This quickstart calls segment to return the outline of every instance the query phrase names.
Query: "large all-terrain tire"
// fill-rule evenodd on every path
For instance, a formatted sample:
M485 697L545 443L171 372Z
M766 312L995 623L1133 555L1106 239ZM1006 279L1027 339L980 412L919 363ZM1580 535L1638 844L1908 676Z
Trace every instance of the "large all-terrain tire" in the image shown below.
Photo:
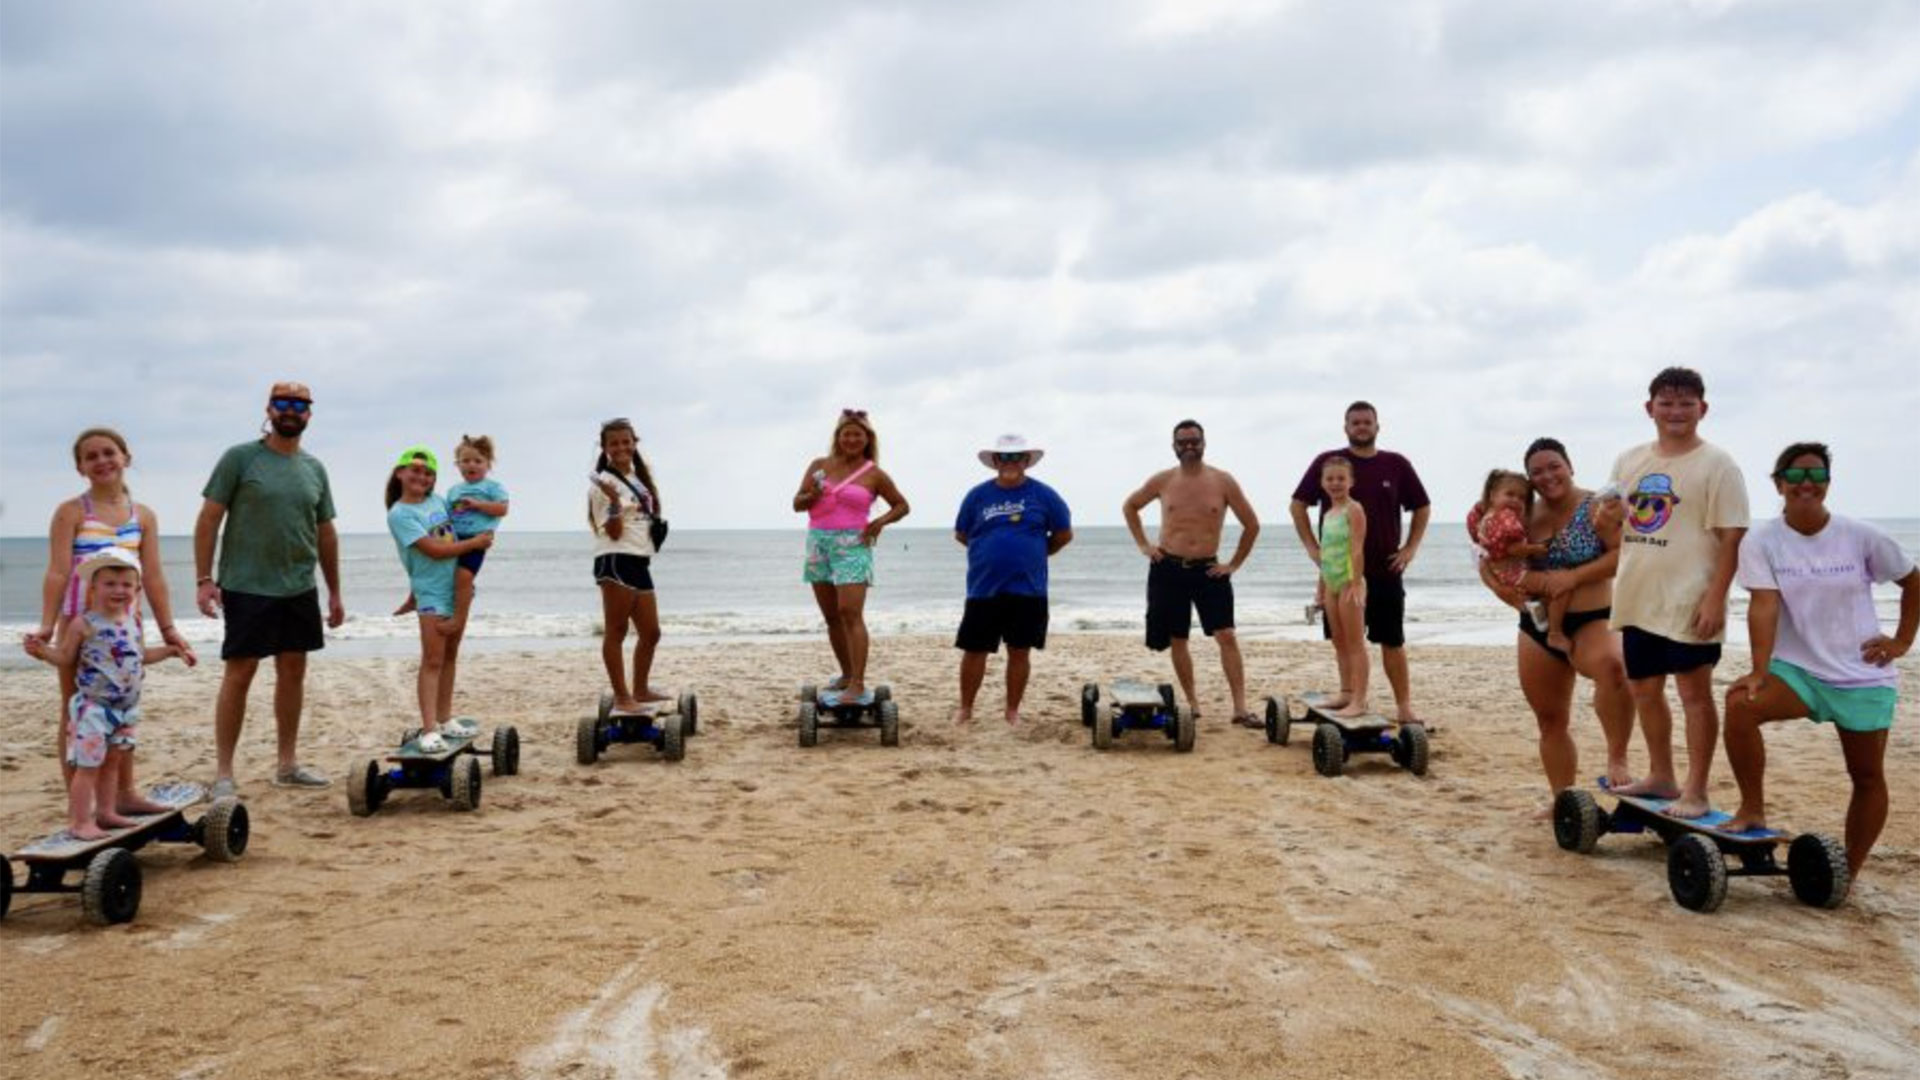
M879 702L877 709L880 720L880 742L883 747L896 747L899 743L899 715L897 703L891 700Z
M103 850L92 859L86 870L81 892L83 914L90 921L100 926L130 922L136 915L141 901L142 885L142 872L138 862L129 850L111 847Z
M819 715L817 705L812 700L803 700L798 708L798 742L800 747L809 748L817 745Z
M1727 870L1724 855L1708 837L1692 833L1679 837L1670 847L1668 853L1668 881L1673 898L1682 907L1692 911L1710 913L1718 909L1724 900L1727 887Z
M494 776L508 776L517 775L519 770L520 740L516 728L510 725L497 728L494 732L490 749L491 765Z
M699 706L697 696L692 690L680 693L677 704L678 711L683 721L684 734L688 736L698 735L698 720Z
M1081 721L1084 727L1092 728L1098 719L1100 693L1098 685L1091 682L1083 684L1081 692Z
M600 733L605 722L604 718L581 718L576 727L576 757L579 764L590 765L596 762L600 752Z
M1338 727L1329 723L1321 723L1316 726L1312 746L1312 757L1317 772L1326 777L1339 777L1344 769L1346 753L1343 735Z
M1176 705L1172 711L1175 728L1174 738L1176 752L1191 752L1194 746L1197 724L1195 717L1189 709L1182 705Z
M610 719L615 699L613 694L609 692L604 692L599 696L596 719L604 722Z
M199 823L200 843L209 858L218 862L235 862L245 853L250 837L250 821L247 809L237 798L227 797L215 801Z
M1097 716L1091 730L1092 745L1098 750L1106 750L1111 747L1114 735L1115 718L1110 715Z
M350 768L345 785L350 812L355 816L364 817L369 816L378 810L384 795L382 764L378 759L369 759Z
M482 795L482 770L478 757L462 755L451 760L450 799L455 808L465 812L477 809Z
M1263 700L1265 734L1271 744L1284 746L1289 743L1292 720L1283 702L1274 696L1268 696Z
M1846 851L1840 842L1824 834L1806 833L1798 836L1790 843L1788 853L1788 876L1796 897L1808 905L1833 909L1843 903L1850 890L1851 875Z
M1591 854L1604 830L1602 813L1595 799L1588 791L1568 787L1558 794L1553 802L1552 822L1556 843L1564 850L1580 854Z
M1416 723L1401 726L1395 738L1400 747L1401 765L1415 776L1423 776L1427 773L1430 753L1429 738L1424 725Z
M685 729L680 716L668 716L656 718L662 729L660 749L663 758L669 762L679 762L685 758Z

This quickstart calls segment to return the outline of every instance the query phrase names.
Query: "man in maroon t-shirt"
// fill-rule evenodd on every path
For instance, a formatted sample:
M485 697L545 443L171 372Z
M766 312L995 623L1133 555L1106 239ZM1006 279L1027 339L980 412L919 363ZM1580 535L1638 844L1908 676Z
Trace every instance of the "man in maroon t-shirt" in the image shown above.
M1313 459L1292 496L1290 511L1297 531L1317 571L1320 555L1317 529L1308 516L1308 505L1316 505L1323 514L1330 502L1319 482L1323 461L1334 453L1351 460L1354 476L1352 496L1364 509L1368 526L1363 555L1367 591L1365 614L1368 640L1381 646L1382 663L1395 698L1399 723L1419 720L1412 707L1404 630L1405 589L1401 578L1421 545L1430 511L1430 501L1411 463L1404 456L1375 447L1378 430L1377 410L1366 401L1356 401L1346 409L1344 426L1348 444L1344 449L1324 451ZM1405 544L1401 542L1401 512L1412 512Z

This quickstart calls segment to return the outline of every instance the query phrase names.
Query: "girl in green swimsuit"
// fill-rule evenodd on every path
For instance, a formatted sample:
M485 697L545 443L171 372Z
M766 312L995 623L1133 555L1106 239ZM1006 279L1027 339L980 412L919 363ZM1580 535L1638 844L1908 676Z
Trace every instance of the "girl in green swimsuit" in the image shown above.
M1350 497L1354 471L1348 459L1336 455L1328 458L1322 466L1321 485L1332 503L1321 517L1319 545L1320 573L1316 598L1325 613L1335 651L1341 690L1326 706L1341 716L1358 716L1368 712L1367 691L1369 668L1364 641L1366 585L1358 557L1364 549L1367 525L1364 509Z

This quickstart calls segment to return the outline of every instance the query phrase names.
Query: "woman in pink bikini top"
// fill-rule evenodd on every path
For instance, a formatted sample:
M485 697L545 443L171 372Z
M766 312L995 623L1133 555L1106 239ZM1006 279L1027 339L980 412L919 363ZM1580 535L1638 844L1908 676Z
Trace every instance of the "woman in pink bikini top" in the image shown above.
M840 672L827 686L827 692L858 700L867 693L864 678L870 639L864 621L865 594L873 579L872 548L883 528L907 516L910 506L878 463L878 438L864 411L847 409L838 418L829 455L810 461L793 500L794 511L809 513L809 524L803 580L811 586L827 626L830 641ZM886 513L869 520L876 496L887 503Z

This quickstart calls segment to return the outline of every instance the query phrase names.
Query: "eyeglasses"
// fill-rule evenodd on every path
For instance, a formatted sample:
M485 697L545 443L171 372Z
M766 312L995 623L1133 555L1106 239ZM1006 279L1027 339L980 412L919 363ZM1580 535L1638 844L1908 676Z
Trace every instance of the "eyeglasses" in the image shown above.
M842 419L858 419L862 420L866 419L868 415L867 411L863 409L843 408L841 415Z
M993 456L994 461L998 464L1006 465L1024 463L1029 458L1026 452L996 452Z
M1780 470L1774 474L1776 478L1789 484L1798 484L1809 481L1816 484L1827 484L1830 478L1830 468L1818 467L1807 468L1793 467Z
M279 412L291 412L297 415L305 415L311 409L311 402L297 398L277 397L269 400L270 407Z
M1199 447L1204 445L1204 438L1174 438L1174 445L1177 447Z

